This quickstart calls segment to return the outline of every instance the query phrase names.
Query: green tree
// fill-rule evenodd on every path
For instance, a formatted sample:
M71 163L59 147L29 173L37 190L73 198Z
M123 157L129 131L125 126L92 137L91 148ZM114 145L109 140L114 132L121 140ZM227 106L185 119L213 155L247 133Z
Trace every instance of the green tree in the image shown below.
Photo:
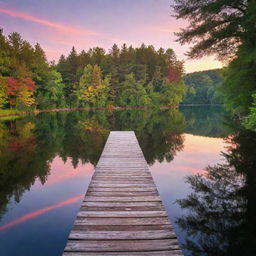
M41 46L37 43L34 48L32 56L33 57L31 65L32 77L33 79L36 83L39 88L38 88L39 90L41 86L43 87L45 80L44 73L49 69L49 65L48 65L45 53Z
M69 80L71 84L72 85L80 79L77 76L77 70L79 66L79 60L77 52L75 48L76 47L72 47L72 49L68 57L67 58L67 63L69 67L69 72L68 77L69 75Z
M45 81L44 86L42 89L38 94L37 98L37 102L38 106L42 109L53 108L60 107L64 107L65 105L65 101L64 92L63 87L64 89L64 84L62 83L62 79L61 74L53 69L52 69L45 73Z
M256 131L256 94L255 92L252 96L254 101L253 102L252 107L250 107L250 111L248 116L244 118L243 122L246 128L249 129Z
M101 67L102 71L103 70L107 67L105 66L106 64L106 53L104 49L99 47L94 47L96 48L91 49L90 53L89 53L91 58L91 62L93 65L97 65Z
M10 64L9 47L8 42L3 34L3 30L1 28L0 30L0 64L0 75L7 75L9 73L10 69Z
M228 68L224 73L225 77L225 81L223 85L223 91L226 96L225 102L227 106L235 112L242 112L247 113L253 101L252 95L256 90L256 86L255 82L256 76L256 45L255 41L256 35L256 30L255 26L256 20L256 4L255 0L250 1L248 0L229 0L225 1L219 0L201 1L175 0L176 5L174 7L177 14L176 17L186 19L190 22L187 28L183 29L177 34L178 40L181 44L192 43L193 45L188 53L191 58L198 58L207 55L216 55L219 59L231 62Z
M72 102L73 100L72 95L73 89L78 83L82 72L81 71L81 59L77 53L75 47L72 47L71 51L67 57L65 58L66 57L62 54L57 65L57 71L60 72L63 78L63 83L65 84L64 91L65 98L68 105L72 106Z
M3 108L8 102L7 86L6 79L0 75L0 108Z
M182 100L182 99L185 94L186 88L185 84L181 81L175 81L171 82L167 79L166 78L163 82L163 84L161 92L161 96L160 101L161 105L169 106L173 107L177 107Z
M151 104L150 99L147 94L145 89L141 83L139 82L141 81L136 81L136 80L133 74L128 74L130 75L126 75L125 80L121 85L120 105L123 106L147 106Z
M154 87L154 89L156 92L160 92L162 87L163 79L163 72L162 74L160 66L156 66L156 68L151 81Z
M245 45L241 46L237 57L232 61L228 67L224 69L223 73L225 80L221 89L225 96L224 101L228 109L229 109L233 112L238 112L244 114L248 114L250 107L252 106L253 100L252 94L256 93L256 57L256 45L254 49L250 48L244 49Z
M254 42L255 32L254 23L255 19L253 11L255 8L255 1L233 0L222 1L222 0L199 1L179 0L175 0L174 10L176 11L176 18L188 19L189 25L180 32L176 33L178 37L178 41L182 44L189 43L195 43L189 50L188 55L193 58L197 58L206 55L217 55L219 59L233 58L237 53L237 46L243 43L249 39L249 36ZM253 33L250 35L247 33L251 30Z

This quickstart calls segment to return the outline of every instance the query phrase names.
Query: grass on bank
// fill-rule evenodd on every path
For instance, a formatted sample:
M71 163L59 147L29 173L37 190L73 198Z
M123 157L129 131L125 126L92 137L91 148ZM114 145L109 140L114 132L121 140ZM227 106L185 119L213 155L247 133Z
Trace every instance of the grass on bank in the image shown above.
M14 120L20 117L19 114L20 111L16 109L0 109L0 121L7 121ZM15 115L16 114L18 115Z
M14 114L18 114L19 112L19 110L15 109L0 109L0 115L5 115Z

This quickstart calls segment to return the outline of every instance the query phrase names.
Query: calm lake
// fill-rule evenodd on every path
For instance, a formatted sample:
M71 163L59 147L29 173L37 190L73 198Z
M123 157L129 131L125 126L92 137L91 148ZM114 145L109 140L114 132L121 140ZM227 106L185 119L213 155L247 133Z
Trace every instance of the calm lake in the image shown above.
M221 107L183 107L179 110L130 110L108 111L80 111L56 113L43 113L7 121L0 121L0 256L57 256L61 255L75 218L106 140L110 130L134 130L149 166L162 199L172 222L185 256L209 255L213 256L226 255L256 255L256 138L255 133L238 129L237 125L228 120L228 116Z

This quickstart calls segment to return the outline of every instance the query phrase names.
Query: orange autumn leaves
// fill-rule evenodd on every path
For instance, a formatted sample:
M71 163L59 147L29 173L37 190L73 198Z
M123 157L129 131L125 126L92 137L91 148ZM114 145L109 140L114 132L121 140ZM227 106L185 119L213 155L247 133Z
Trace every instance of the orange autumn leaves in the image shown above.
M84 69L83 75L82 75L78 84L75 89L75 94L77 98L77 99L80 103L80 105L87 104L95 106L105 106L107 101L109 88L110 79L107 75L104 79L103 77L101 68L97 65L92 65L88 64Z

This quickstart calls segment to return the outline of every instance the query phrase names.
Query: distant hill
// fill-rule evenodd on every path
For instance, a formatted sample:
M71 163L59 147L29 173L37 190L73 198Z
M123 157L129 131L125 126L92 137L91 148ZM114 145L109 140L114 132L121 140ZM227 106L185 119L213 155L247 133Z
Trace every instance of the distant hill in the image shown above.
M187 86L187 92L182 102L184 104L218 104L222 103L222 95L220 91L218 89L223 82L223 78L221 76L221 69L215 69L213 70L209 70L197 72L190 73L186 75L184 79Z

